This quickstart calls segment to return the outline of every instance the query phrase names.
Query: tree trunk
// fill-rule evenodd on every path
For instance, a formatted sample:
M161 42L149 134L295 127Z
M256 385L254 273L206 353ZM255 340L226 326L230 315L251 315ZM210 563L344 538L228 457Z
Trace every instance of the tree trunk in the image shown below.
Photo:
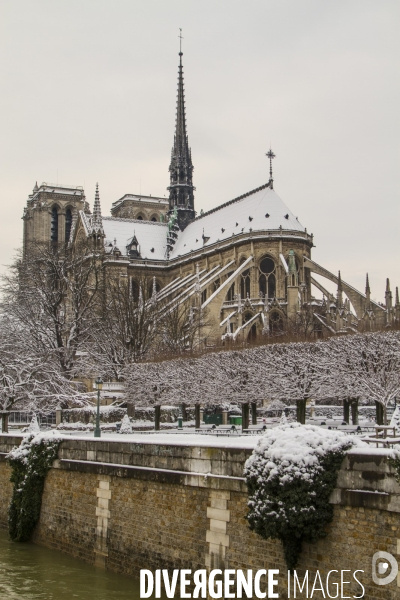
M306 420L306 400L302 399L304 400L300 400L296 401L297 411L297 422L301 424L305 424Z
M242 403L242 429L248 429L249 427L249 403Z
M251 411L252 421L252 425L257 425L257 404L256 402L252 402L251 405Z
M161 407L160 405L156 405L154 408L155 411L154 416L155 419L154 424L154 429L157 431L161 430L160 429L160 421L161 411Z
M196 402L195 407L195 428L199 429L201 425L200 405L201 404L197 403Z
M127 413L130 418L134 418L135 416L135 406L132 402L128 402L127 405Z
M379 425L383 425L384 423L383 405L377 401L375 401L376 409L376 424Z
M343 419L348 425L350 421L350 403L348 399L343 399Z
M352 425L357 425L359 424L358 419L358 399L354 399L351 403Z
M187 417L186 404L182 402L181 406L182 408L182 417L183 421L187 421Z
M8 433L9 431L8 424L9 412L3 412L1 413L2 421L2 433Z

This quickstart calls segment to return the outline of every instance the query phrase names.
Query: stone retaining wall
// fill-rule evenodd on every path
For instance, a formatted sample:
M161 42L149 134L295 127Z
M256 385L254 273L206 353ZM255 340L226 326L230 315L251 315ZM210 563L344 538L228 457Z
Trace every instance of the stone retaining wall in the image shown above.
M69 553L89 562L119 572L137 576L140 568L183 568L280 569L282 582L280 598L286 598L286 568L280 543L272 540L264 540L250 531L245 519L247 496L242 474L244 463L251 451L244 448L213 448L119 442L68 439L62 443L57 461L47 477L43 497L40 522L35 533L35 542ZM316 544L305 545L298 571L320 571L321 575L333 569L364 570L361 580L366 588L365 599L393 600L400 597L400 579L386 586L373 585L371 574L371 558L376 551L383 550L396 556L400 548L400 488L387 461L387 451L383 450L378 454L349 452L339 473L338 486L330 499L335 505L335 519L328 529L328 536ZM2 434L0 441L0 523L5 526L7 519L7 507L11 494L10 473L3 456L21 439ZM360 594L360 587L355 584L345 587L348 597ZM315 592L313 598L323 598L322 592ZM307 597L298 593L297 598Z

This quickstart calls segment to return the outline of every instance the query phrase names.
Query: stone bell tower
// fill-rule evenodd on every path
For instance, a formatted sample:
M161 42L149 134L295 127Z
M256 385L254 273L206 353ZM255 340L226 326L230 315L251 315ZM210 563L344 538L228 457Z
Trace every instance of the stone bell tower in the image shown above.
M36 183L31 194L28 198L23 216L24 224L23 244L25 253L29 244L33 242L38 243L50 242L55 243L68 243L73 223L77 216L79 209L89 213L89 206L85 199L83 187L69 187L44 183L39 187Z

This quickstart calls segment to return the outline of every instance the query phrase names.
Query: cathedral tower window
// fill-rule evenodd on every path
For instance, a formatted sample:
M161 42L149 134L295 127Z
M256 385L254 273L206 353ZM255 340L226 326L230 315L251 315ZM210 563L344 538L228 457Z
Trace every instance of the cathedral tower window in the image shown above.
M65 220L65 242L67 243L69 240L71 231L72 221L72 214L71 209L68 208L66 211Z
M276 291L276 266L274 260L270 257L265 257L260 261L259 270L259 290L261 294L265 297L270 299L275 297Z
M51 242L56 243L58 240L58 210L56 206L55 205L52 209L51 216Z

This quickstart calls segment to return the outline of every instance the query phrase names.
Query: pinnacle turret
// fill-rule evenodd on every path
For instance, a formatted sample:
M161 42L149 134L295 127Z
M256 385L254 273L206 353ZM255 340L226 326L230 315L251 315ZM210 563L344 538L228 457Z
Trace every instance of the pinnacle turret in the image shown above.
M343 303L343 290L341 277L341 273L339 270L338 274L338 278L337 295L337 302L339 307L342 307Z
M169 168L170 173L169 200L169 213L170 215L176 206L178 212L178 220L179 226L182 230L195 218L194 203L194 188L192 179L193 167L186 128L184 85L182 58L183 54L180 47L179 57L177 103L176 123L173 148L171 154L171 160Z
M102 232L102 220L100 200L99 193L99 187L97 182L96 184L95 200L94 203L93 208L92 227L92 231L97 233L98 232Z
M366 283L365 292L366 296L370 295L371 291L370 288L368 272L366 275Z

